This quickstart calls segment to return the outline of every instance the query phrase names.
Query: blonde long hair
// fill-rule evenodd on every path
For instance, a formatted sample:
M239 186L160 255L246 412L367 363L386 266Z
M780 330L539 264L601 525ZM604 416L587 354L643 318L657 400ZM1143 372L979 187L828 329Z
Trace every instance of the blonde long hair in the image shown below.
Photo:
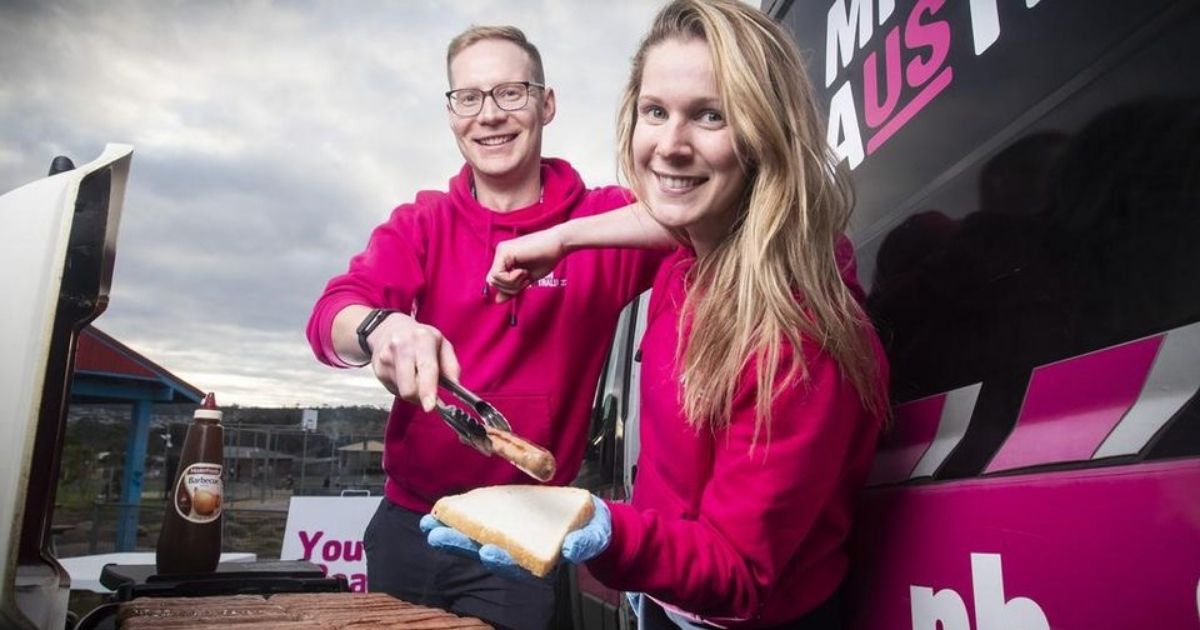
M735 149L747 177L747 190L740 200L731 232L711 251L700 257L692 269L684 312L692 323L685 339L686 326L679 326L684 411L692 426L718 428L728 425L741 373L754 357L757 369L755 444L764 430L769 444L771 404L780 388L806 384L808 377L800 339L810 339L831 354L856 390L865 408L882 417L887 398L878 381L880 368L870 337L868 320L841 277L835 250L849 220L853 197L846 176L825 141L822 120L803 64L788 34L764 14L735 0L677 0L660 11L637 52L619 112L618 135L621 173L636 191L641 185L634 175L632 143L643 71L648 51L664 41L700 39L708 44L722 105L735 136ZM785 342L794 349L783 379L776 383Z

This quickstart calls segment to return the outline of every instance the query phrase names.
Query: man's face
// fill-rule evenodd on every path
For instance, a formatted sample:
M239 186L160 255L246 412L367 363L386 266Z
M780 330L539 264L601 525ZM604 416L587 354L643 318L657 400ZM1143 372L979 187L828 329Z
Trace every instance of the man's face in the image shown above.
M519 179L536 172L540 165L542 128L552 120L555 112L554 94L550 89L530 87L528 100L523 108L513 111L499 109L492 97L485 97L482 109L476 116L464 117L447 110L451 127L462 155L477 173L497 179ZM499 84L511 82L534 81L532 60L519 46L505 40L482 40L461 51L450 63L451 89L474 88L487 91Z

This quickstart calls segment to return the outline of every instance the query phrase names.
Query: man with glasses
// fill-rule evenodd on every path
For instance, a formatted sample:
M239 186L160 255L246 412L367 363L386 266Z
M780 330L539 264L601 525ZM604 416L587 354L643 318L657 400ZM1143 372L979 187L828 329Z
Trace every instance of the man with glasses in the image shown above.
M519 435L554 452L558 469L550 484L567 485L578 473L585 445L592 395L622 306L650 285L661 254L642 249L581 251L563 262L519 297L498 305L485 282L497 242L630 204L629 192L616 187L588 189L568 162L541 156L542 130L555 117L555 94L546 84L539 52L514 27L473 27L449 43L447 109L451 129L466 163L444 192L421 192L413 203L400 206L372 234L366 249L350 261L349 271L331 280L315 307L308 326L309 340L319 360L339 368L370 364L381 384L397 396L387 423L385 442L386 497L365 533L369 589L486 620L503 628L547 628L554 611L554 581L517 581L491 574L476 561L429 548L417 523L439 497L481 486L533 482L499 457L486 457L464 446L436 414L439 374L458 381L497 407ZM611 277L634 279L616 288L604 270L634 269Z

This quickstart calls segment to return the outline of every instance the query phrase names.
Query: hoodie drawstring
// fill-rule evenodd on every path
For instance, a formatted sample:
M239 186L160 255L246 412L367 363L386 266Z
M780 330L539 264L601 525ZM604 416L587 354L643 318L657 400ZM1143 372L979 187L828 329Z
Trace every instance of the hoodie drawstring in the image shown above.
M490 295L490 288L487 282L486 275L490 269L490 265L495 257L495 249L493 237L494 225L494 214L490 211L486 211L487 221L486 245L489 255L485 260L485 264L484 277L482 289L482 296L485 303Z
M517 324L517 318L518 302L521 298L521 293L518 293L509 300L510 305L509 310L509 323L510 327L515 327Z
M474 175L468 166L464 166L459 174L450 181L451 198L457 198L466 203L468 193L472 202L470 212L480 211L485 218L486 234L481 236L488 255L484 264L484 281L480 290L480 298L486 302L492 299L492 287L487 285L487 273L496 257L496 214L491 210L479 204L479 194L475 189ZM565 162L549 161L542 164L541 185L538 196L538 205L542 206L539 212L545 212L547 178L557 178L563 181L557 188L552 188L556 193L556 212L563 211L580 196L582 183L577 174ZM517 293L509 301L509 326L517 326L517 311L521 311L521 293ZM499 229L508 229L510 240L521 234L521 229L516 226L507 226L506 221L500 225ZM543 220L540 228L544 229L551 225ZM532 229L539 229L534 223ZM481 234L472 231L477 237Z
M487 231L486 236L487 248L490 255L487 260L486 264L490 266L491 262L494 261L496 250L494 242L494 234L495 230L494 215L489 211L487 215ZM513 327L517 326L517 320L518 302L520 299L520 292L509 299L509 325ZM482 295L485 302L490 298L490 288L486 279L486 274L489 269L485 269L485 277L482 289ZM517 235L517 229L512 226L509 238L515 238Z
M509 301L509 323L510 327L515 327L517 324L517 314L519 301L521 298L522 291L513 296ZM517 238L517 230L514 226L511 230L512 232L510 238Z

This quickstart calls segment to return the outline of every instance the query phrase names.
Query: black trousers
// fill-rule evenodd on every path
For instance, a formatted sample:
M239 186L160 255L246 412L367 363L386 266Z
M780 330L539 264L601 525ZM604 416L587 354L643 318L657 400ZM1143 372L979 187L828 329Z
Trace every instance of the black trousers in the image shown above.
M412 603L440 608L461 615L480 618L500 628L515 630L545 630L551 626L555 607L555 581L560 570L543 580L524 580L510 579L493 574L476 559L462 557L430 547L418 525L422 514L397 506L384 498L365 531L364 544L367 558L368 588L370 592L383 592Z

